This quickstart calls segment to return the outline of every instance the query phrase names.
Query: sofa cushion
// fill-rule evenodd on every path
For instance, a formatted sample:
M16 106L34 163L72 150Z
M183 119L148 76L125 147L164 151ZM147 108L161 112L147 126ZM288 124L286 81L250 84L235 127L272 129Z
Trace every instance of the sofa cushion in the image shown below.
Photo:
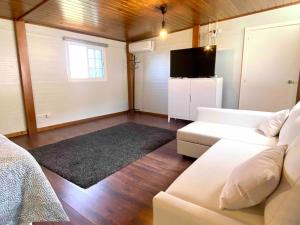
M223 209L225 208L230 209L240 209L250 207L258 204L265 200L276 188L278 185L280 180L283 160L287 146L278 146L265 150L259 153L245 162L236 167L233 171L230 176L227 180L220 197L220 208Z
M282 178L279 186L273 194L269 198L266 203L265 212L265 225L300 225L299 201L300 203L300 137L299 135L289 147L284 161L283 172Z
M287 145L291 144L294 139L299 135L300 135L300 100L293 108L290 113L288 118L280 131L279 136L279 140L278 145Z
M185 171L179 176L167 190L167 193L182 199L186 201L191 202L200 206L205 207L222 214L250 225L259 225L264 224L263 214L264 210L264 206L262 204L257 206L237 211L225 210L219 210L219 197L227 178L231 173L234 168L260 152L269 148L268 146L258 145L229 140L222 139L213 146L199 158Z
M289 110L283 110L273 114L273 115L267 118L261 122L258 129L262 131L266 136L270 137L274 137L278 135L284 123L288 117L289 115Z
M243 142L261 145L269 146L271 147L276 146L278 138L274 137L267 137L261 132L254 128L243 127L223 124L213 123L208 123L200 121L196 121L182 128L177 131L177 139L184 141L195 143L208 146L211 146L221 139L225 138L226 139L235 140Z

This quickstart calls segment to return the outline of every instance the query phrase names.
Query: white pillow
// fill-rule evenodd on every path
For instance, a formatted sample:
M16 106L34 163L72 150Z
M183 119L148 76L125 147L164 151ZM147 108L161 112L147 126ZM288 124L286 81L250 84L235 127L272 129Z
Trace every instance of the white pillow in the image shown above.
M295 138L299 135L300 135L300 102L298 102L293 108L290 113L288 118L282 127L279 134L279 138L278 145L288 145L292 143Z
M219 209L240 209L250 207L258 204L265 200L276 188L278 185L280 180L283 161L284 156L287 146L276 146L276 147L265 150L259 153L234 169L228 179L224 187L220 196L219 203Z
M283 110L278 112L261 122L258 129L262 131L267 137L274 137L278 135L284 123L288 117L289 115L289 110Z

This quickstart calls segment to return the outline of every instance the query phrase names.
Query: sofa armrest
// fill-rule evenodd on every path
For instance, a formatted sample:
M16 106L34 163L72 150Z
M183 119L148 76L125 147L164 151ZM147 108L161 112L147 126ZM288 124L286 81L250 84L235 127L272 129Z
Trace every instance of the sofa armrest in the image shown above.
M214 108L198 107L197 110L197 121L207 122L214 123L220 123L230 125L241 126L246 127L257 128L260 123L265 119L270 116L274 114L273 112L268 112L254 111L246 110L228 109Z
M194 225L245 225L245 224L230 218L218 213L194 204L183 200L168 194L169 193L161 192L154 197L153 202L153 225L181 225L185 224Z

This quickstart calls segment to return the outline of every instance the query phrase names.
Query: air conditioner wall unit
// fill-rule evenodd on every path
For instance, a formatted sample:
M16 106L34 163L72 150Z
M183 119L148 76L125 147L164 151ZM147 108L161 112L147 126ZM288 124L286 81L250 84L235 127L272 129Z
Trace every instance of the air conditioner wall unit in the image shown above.
M131 43L129 45L129 52L134 54L135 53L141 52L154 51L154 41L148 40L150 41L143 41Z

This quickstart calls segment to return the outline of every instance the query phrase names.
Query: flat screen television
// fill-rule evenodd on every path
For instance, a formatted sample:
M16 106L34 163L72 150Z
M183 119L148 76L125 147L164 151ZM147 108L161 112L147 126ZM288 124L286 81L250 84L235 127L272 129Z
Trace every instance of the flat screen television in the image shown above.
M215 69L216 49L216 45L211 45L213 46L184 49L176 50L172 50L170 56L170 77L186 77L191 78L210 77L215 76Z

